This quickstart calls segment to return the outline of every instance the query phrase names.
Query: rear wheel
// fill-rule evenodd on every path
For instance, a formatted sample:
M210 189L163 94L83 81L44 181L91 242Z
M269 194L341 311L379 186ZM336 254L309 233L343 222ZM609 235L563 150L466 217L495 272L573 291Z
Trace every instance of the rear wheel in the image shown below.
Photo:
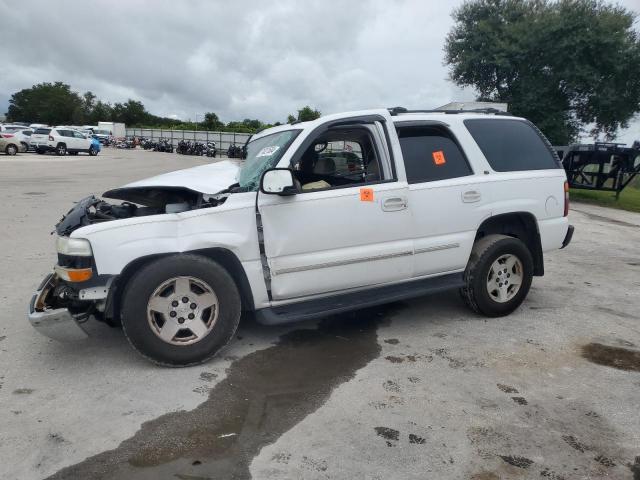
M465 286L461 290L461 294L467 305L476 312L491 317L505 316L518 308L525 298L531 286L533 274L533 261L532 256L525 244L516 238L503 235L489 235L477 241L473 247L470 259L464 274Z
M21 142L21 145L24 152L27 152L29 149L29 145L25 142Z
M66 145L61 143L62 144L58 144L56 148L56 153L58 156L62 156L66 155L67 151Z
M9 144L5 149L5 153L10 156L14 156L17 154L18 150L17 146L13 144Z
M240 294L232 278L224 268L212 260L194 255L184 254L164 258L147 265L140 269L127 285L123 300L122 323L125 334L134 348L145 357L156 363L169 366L184 366L201 363L211 358L229 342L238 326L241 310Z

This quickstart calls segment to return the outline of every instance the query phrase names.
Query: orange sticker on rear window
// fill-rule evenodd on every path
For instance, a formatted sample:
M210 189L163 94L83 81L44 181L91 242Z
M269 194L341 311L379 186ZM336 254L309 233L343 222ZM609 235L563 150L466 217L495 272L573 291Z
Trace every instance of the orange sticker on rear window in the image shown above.
M446 163L445 157L443 151L433 151L432 154L433 160L436 166L438 166L442 165Z
M373 202L374 198L374 193L372 188L361 188L360 191L360 201L367 202Z

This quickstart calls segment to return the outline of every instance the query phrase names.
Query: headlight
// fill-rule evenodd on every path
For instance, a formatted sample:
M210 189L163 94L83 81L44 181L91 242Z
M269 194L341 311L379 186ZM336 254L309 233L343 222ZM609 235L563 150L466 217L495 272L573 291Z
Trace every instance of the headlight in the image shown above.
M92 252L90 243L87 239L73 238L62 236L58 236L56 242L57 253L72 256L92 256Z

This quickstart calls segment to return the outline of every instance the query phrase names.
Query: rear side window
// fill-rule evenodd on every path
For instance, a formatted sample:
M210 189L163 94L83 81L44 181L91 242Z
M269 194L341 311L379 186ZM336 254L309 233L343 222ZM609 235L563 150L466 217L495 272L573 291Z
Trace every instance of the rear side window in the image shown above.
M453 178L467 176L473 173L461 149L447 131L438 127L424 126L409 126L405 127L399 126L397 130L404 160L408 183L412 184Z
M50 133L51 129L41 128L39 128L34 131L34 134L47 135Z
M483 153L493 170L500 172L551 169L560 168L560 165L547 140L530 122L506 119L468 119L464 123Z

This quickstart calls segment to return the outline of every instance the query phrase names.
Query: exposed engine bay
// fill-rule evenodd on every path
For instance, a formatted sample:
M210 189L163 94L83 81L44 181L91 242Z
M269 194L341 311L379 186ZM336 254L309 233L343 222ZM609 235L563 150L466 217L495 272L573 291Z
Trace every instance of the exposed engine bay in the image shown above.
M214 207L224 202L228 196L219 194L210 196L182 187L141 187L133 189L116 189L105 192L104 197L124 200L120 203L111 203L92 195L80 200L60 221L56 226L56 234L66 236L80 227L97 223L129 218L171 213L178 213L194 209Z

